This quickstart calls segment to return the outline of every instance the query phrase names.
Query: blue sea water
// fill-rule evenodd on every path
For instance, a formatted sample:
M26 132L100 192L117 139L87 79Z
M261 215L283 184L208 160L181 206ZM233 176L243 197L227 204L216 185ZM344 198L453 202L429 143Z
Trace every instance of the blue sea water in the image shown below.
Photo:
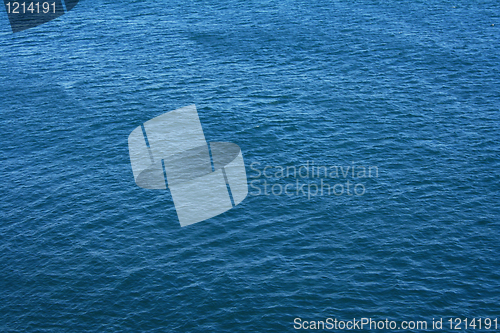
M86 0L55 21L12 35L5 10L0 10L0 332L294 332L294 319L311 320L366 318L401 321L443 319L456 318L500 318L500 3L496 0L360 1L122 1ZM253 187L245 200L227 213L181 229L169 191L142 190L134 182L126 140L133 129L155 116L195 102L207 141L231 141L242 147L249 183L259 174L250 167L313 165L377 167L378 177L348 180L364 184L364 195L257 195ZM271 184L318 183L318 178L262 178ZM346 178L325 180L332 184L346 182Z

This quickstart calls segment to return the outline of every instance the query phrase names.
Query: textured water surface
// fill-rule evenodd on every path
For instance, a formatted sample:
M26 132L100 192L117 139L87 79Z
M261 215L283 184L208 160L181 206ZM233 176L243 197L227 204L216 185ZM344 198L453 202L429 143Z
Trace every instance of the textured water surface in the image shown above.
M38 27L12 35L5 11L0 10L0 332L292 332L294 317L306 320L363 317L411 320L445 317L500 317L500 143L500 4L496 1L201 1L96 1L82 1L70 13ZM170 192L144 190L135 185L128 155L127 137L134 128L157 115L195 102L207 141L229 141L241 146L250 182L256 174L249 166L304 166L308 161L327 166L377 166L379 176L358 180L366 187L365 195L251 195L230 211L206 221L180 229ZM271 184L317 183L318 179L267 178ZM331 183L344 183L346 179L326 179Z

